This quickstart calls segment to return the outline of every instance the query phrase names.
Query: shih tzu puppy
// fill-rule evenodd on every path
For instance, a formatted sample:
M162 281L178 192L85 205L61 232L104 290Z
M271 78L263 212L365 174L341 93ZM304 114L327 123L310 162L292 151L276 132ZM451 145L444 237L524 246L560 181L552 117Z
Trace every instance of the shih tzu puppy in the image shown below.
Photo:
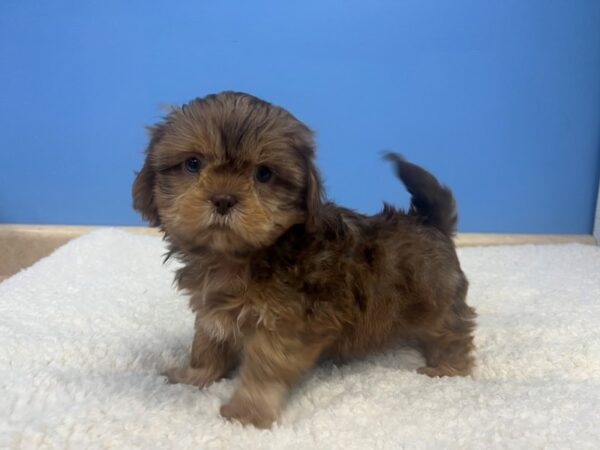
M408 212L386 205L378 215L366 216L323 200L322 184L313 160L315 147L311 130L287 111L248 94L225 92L196 99L168 113L162 122L152 127L146 160L133 185L134 207L153 225L162 229L171 253L183 263L176 275L177 286L190 295L190 306L197 316L189 366L167 371L169 381L204 387L239 367L235 392L221 408L222 417L267 428L277 419L291 387L321 359L358 357L408 339L419 344L427 364L417 371L430 376L468 375L474 366L473 349L474 310L466 304L467 280L461 269L452 239L458 217L451 191L423 169L392 153L386 155L413 198Z

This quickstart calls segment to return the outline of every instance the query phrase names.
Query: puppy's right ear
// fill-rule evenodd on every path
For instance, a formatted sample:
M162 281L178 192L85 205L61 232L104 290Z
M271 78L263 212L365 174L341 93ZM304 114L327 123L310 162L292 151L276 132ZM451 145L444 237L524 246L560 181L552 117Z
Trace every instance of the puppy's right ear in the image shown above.
M164 134L164 125L160 124L148 128L150 135L150 141L146 151L146 158L141 171L137 175L132 187L133 207L142 214L142 217L149 222L150 226L156 226L160 225L160 220L154 197L155 173L153 168L151 162L156 144L161 140Z

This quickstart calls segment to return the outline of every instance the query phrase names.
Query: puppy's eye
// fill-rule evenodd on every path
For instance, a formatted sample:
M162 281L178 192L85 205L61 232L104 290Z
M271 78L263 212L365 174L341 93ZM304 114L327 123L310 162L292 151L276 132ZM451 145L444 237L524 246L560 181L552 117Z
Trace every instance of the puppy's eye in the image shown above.
M267 182L271 179L272 175L272 171L269 167L262 165L261 165L257 167L255 174L256 180L262 183L266 183Z
M201 166L201 162L199 158L195 157L190 157L185 160L184 164L184 168L186 172L192 174L196 173L200 170Z

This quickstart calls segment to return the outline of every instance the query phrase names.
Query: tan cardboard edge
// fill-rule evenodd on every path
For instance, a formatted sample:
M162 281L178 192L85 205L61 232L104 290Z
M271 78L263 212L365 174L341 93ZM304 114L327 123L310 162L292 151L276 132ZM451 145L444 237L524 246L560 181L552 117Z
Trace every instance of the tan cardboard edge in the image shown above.
M5 278L32 264L41 258L50 254L53 250L74 238L96 229L109 228L115 228L129 232L160 236L160 231L147 227L121 226L108 227L104 226L43 225L17 224L0 224L0 281ZM479 246L502 245L543 244L578 243L590 245L597 245L596 239L591 235L540 234L460 233L455 238L456 246Z

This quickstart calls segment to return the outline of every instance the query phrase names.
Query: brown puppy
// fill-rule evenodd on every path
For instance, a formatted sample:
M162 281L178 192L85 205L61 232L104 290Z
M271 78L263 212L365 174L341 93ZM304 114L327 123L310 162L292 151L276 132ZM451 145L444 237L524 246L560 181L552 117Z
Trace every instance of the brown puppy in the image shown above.
M146 161L133 186L134 207L153 225L161 228L173 254L184 263L175 276L179 287L191 295L190 304L197 317L189 367L170 369L167 374L172 382L206 386L239 365L238 385L231 399L220 410L224 417L267 428L277 419L290 387L321 358L344 358L374 351L407 338L419 342L428 364L418 371L431 376L468 375L473 367L474 310L465 303L468 283L460 267L451 237L456 225L456 208L451 192L426 171L394 154L387 154L413 198L408 213L386 205L381 213L370 217L322 201L321 179L314 165L313 133L289 112L247 94L226 92L196 99L171 112L151 132Z

